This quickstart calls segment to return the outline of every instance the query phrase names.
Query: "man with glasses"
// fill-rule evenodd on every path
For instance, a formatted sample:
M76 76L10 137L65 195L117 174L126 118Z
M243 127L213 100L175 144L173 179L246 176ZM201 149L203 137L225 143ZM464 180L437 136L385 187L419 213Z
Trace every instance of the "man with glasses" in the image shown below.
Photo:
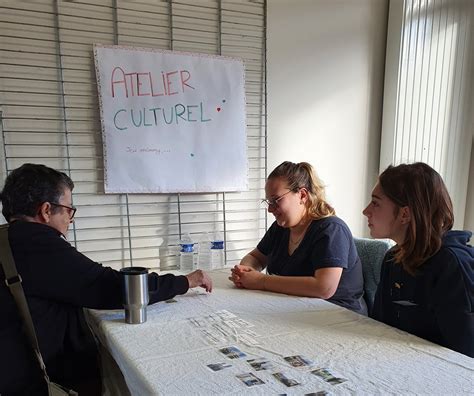
M91 260L76 250L66 239L69 225L73 222L76 209L72 204L73 181L65 174L43 165L25 164L10 173L1 192L2 212L9 225L8 236L17 270L20 275L45 364L51 380L78 391L80 395L101 395L100 375L97 362L98 353L96 344L84 318L83 308L104 309L122 309L122 284L119 272ZM0 265L0 395L28 395L46 394L42 377L37 363L22 331L22 323L14 301L5 283L5 276ZM150 304L186 293L189 288L200 286L211 292L212 283L208 275L199 270L184 276L165 275L161 276L154 273L149 274Z

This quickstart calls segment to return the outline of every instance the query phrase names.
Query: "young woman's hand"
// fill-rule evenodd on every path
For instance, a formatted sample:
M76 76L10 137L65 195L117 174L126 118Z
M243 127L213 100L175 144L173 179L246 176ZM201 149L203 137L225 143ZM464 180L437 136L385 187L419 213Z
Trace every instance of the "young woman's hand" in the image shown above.
M253 268L249 266L243 265L235 265L231 270L231 275L228 279L232 281L235 285L236 287L241 288L242 288L242 283L241 285L240 279L242 274L248 272L258 272Z
M265 290L265 280L268 275L256 270L252 269L248 271L241 272L239 279L239 283L241 288L256 290Z
M234 283L236 287L241 288L264 290L264 279L266 275L255 269L249 266L241 265L236 265L231 270L231 276L228 278Z

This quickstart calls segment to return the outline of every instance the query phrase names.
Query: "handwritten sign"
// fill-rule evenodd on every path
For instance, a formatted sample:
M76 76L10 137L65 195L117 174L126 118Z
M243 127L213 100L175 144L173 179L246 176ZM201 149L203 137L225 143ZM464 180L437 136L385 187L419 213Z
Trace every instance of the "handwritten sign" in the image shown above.
M242 61L226 57L127 47L94 45L94 51L104 147L104 181L106 193L156 193L238 191L248 189L248 174L246 144L244 69Z

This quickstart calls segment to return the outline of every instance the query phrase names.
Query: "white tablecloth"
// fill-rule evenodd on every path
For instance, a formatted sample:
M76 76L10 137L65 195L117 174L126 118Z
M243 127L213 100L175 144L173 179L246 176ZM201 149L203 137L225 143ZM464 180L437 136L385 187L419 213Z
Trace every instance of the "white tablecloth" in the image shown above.
M202 289L192 289L185 295L175 297L175 303L161 302L148 307L148 321L139 325L124 324L124 311L90 311L90 322L96 334L118 364L132 395L247 394L304 394L321 391L331 394L474 394L474 359L431 343L319 299L304 298L266 292L235 289L227 278L229 270L213 271L214 291L210 294L200 294ZM205 333L217 322L217 332L227 325L218 322L223 309L234 315L245 328L248 324L258 345L240 339L244 332L241 327L214 344ZM310 373L317 368L326 368L337 377L347 379L342 384L333 385ZM269 370L255 371L246 360L260 357L265 358L274 366ZM295 368L282 358L299 354L313 362L308 366ZM218 349L234 345L248 356L238 359L229 359ZM235 375L252 372L265 383L248 387ZM282 372L288 377L299 381L299 385L288 387L271 375L275 372ZM206 366L214 363L230 363L231 367L215 372Z

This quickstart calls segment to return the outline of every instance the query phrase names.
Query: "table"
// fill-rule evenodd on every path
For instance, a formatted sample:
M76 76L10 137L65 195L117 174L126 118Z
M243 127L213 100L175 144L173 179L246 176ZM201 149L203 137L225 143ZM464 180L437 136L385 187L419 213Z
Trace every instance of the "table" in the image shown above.
M208 295L201 289L192 289L185 295L175 297L176 302L161 302L148 307L148 322L138 325L124 324L124 311L89 311L89 319L93 330L119 366L131 395L248 394L306 394L320 391L335 394L474 394L474 359L450 350L319 299L297 297L267 292L236 289L228 279L229 269L211 272L214 283L214 291ZM318 368L325 368L337 378L344 378L345 382L334 385L311 373ZM248 387L236 376L244 373L252 373L265 383ZM218 349L232 346L247 354L242 358L230 359ZM311 361L308 366L294 367L283 357L299 355ZM272 368L258 371L251 367L247 360L264 358ZM298 381L299 385L288 387L273 376L274 372L282 372L286 377ZM206 365L224 363L231 366L215 372Z

